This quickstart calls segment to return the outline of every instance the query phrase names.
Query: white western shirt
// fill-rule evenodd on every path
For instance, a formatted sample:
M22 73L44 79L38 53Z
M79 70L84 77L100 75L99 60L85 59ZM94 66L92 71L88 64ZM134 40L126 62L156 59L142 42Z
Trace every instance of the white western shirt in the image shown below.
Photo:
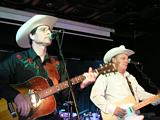
M95 83L92 88L90 96L90 98L95 105L102 111L106 113L111 113L112 115L114 111L116 107L116 106L114 103L118 102L124 99L129 96L132 96L132 94L129 87L127 82L126 77L128 77L128 79L131 83L135 96L137 103L140 99L142 101L152 96L153 96L153 94L146 92L138 83L134 76L133 76L127 72L125 72L124 76L118 72L114 73L109 73L105 75L100 75L97 79Z

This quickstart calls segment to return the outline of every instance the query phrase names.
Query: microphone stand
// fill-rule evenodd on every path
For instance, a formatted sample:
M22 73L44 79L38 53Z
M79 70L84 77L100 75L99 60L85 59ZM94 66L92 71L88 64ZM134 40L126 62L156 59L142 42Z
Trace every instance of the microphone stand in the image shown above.
M148 80L148 83L159 92L159 89L151 80L142 70L143 69L140 69L135 63L134 65L135 67L140 73L144 79ZM143 68L143 67L142 66L142 68Z
M62 32L62 35L61 44L60 41L58 32L55 36L55 38L57 42L59 50L59 53L61 57L62 61L64 65L64 67L67 77L67 79L69 87L73 100L74 105L75 107L78 119L79 120L80 120L79 112L78 109L75 97L72 86L72 84L69 77L65 62L61 47L62 45L63 38L64 34L64 32ZM70 120L72 120L73 116L72 115L72 108L70 110ZM73 106L69 106L71 107Z

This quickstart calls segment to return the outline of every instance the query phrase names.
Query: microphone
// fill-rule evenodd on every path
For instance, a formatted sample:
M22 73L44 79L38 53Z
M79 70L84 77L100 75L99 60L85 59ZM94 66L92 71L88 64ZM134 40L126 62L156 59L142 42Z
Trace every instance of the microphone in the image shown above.
M63 30L56 30L52 31L49 35L49 39L51 40L55 39L55 38L59 33L63 33Z
M128 61L128 63L136 65L142 65L142 63L137 61L135 61L129 58Z

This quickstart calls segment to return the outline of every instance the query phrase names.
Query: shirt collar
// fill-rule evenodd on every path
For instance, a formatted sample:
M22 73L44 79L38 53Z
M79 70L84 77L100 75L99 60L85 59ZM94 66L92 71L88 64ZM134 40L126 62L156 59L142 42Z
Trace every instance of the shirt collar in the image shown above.
M124 76L124 77L128 77L130 75L129 72L125 71Z
M37 57L38 57L38 56L33 49L34 48L30 48L28 52L30 58L34 59L33 60Z
M38 57L39 57L33 49L34 48L30 48L28 52L29 53L29 57L33 59L34 60ZM44 58L44 62L45 61L49 59L49 57L48 53L47 53Z

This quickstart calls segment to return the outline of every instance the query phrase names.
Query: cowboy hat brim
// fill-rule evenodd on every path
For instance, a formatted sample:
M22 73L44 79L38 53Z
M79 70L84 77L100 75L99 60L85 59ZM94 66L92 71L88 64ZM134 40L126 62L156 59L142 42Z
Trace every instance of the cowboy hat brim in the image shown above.
M32 30L38 26L42 25L46 25L50 27L51 30L56 23L57 19L57 18L52 16L44 15L36 15L34 16L22 25L18 30L16 34L16 41L18 45L19 46L23 48L30 48L31 46L29 42L29 35Z
M123 53L128 55L129 56L134 54L136 52L132 51L134 50L126 49L124 45L121 45L121 46L113 48L107 52L104 56L104 60L103 58L104 62L104 63L108 63L112 61L110 60L115 56L119 54L122 54Z

